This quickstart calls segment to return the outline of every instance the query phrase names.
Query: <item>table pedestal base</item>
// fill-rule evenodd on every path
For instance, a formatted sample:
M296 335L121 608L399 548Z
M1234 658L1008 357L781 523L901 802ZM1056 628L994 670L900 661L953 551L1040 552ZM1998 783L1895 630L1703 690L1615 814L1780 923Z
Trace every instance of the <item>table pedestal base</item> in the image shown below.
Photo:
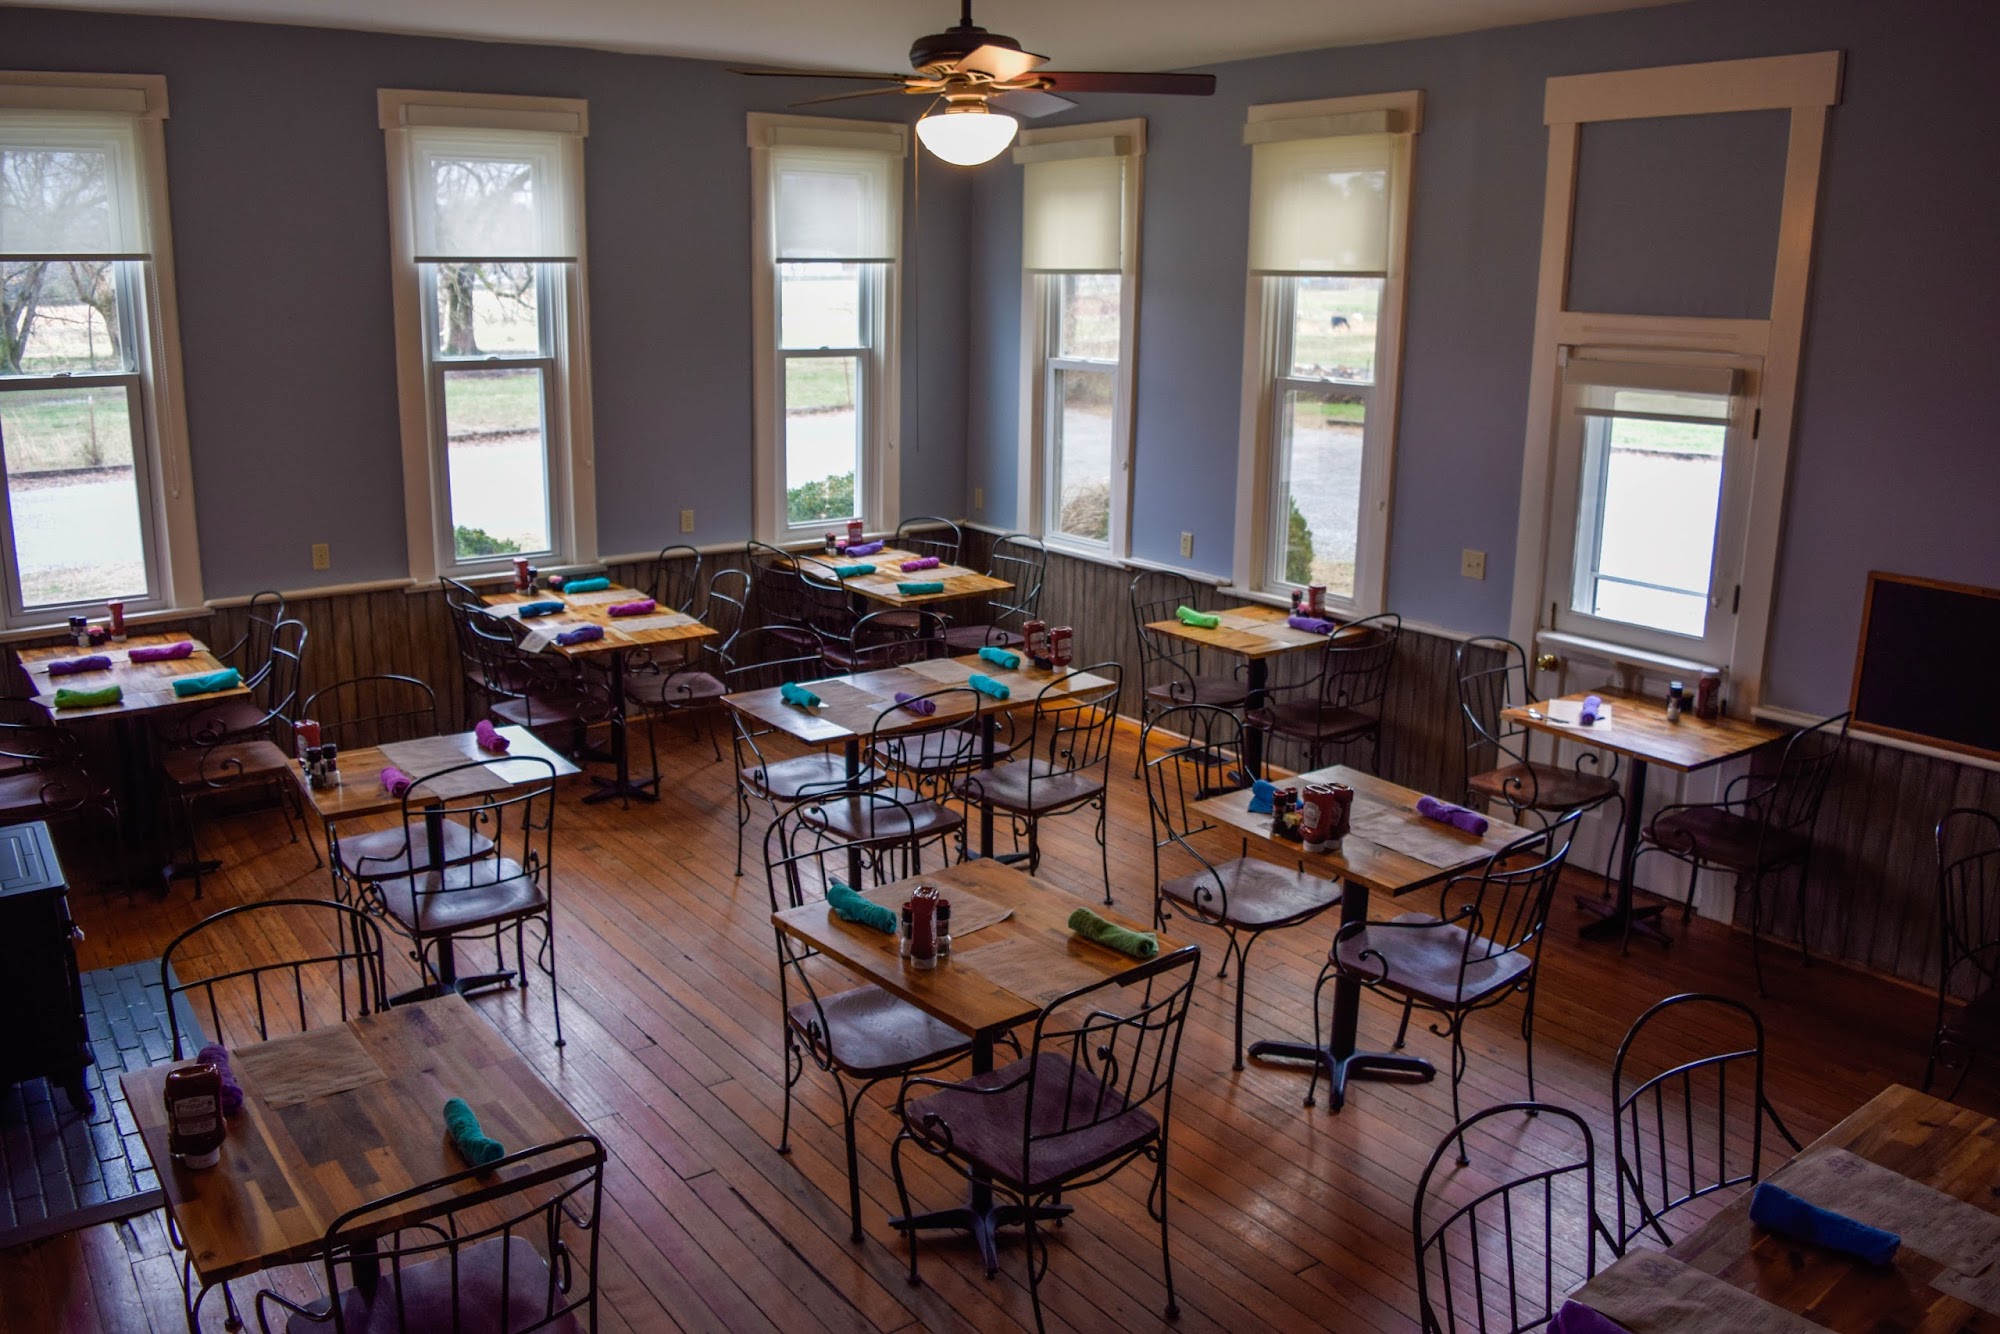
M987 1277L994 1277L998 1271L997 1233L1000 1228L1024 1224L1031 1217L1037 1221L1060 1220L1072 1213L1072 1205L1024 1206L1016 1203L980 1202L976 1196L963 1205L954 1208L917 1215L891 1218L890 1225L901 1231L943 1229L966 1231L971 1234L979 1248Z
M1435 1066L1423 1058L1388 1052L1352 1051L1343 1055L1328 1046L1266 1040L1253 1043L1249 1049L1251 1058L1298 1060L1315 1063L1328 1078L1330 1106L1337 1112L1343 1105L1349 1079L1391 1078L1406 1082L1427 1082L1436 1076ZM1308 1096L1305 1106L1315 1106L1315 1098Z
M1638 905L1605 896L1577 895L1574 900L1578 910L1596 918L1579 928L1579 935L1586 940L1623 940L1627 932L1648 937L1667 947L1674 942L1659 920L1665 910L1665 905Z
M657 789L658 777L642 782L633 782L623 775L616 777L592 776L591 781L600 789L583 797L583 804L595 804L611 800L623 800L636 799L656 803L659 799Z
M393 1007L436 998L449 994L467 996L490 988L514 985L516 974L512 969L498 972L471 975L430 983L391 997L389 1003Z

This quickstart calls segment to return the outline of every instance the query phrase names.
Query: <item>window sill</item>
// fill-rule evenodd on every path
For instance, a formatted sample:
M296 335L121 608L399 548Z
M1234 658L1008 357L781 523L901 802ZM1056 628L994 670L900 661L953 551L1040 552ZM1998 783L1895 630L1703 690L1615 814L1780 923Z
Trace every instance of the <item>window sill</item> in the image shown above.
M126 624L133 628L213 616L213 609L205 606L194 608L167 608L127 613ZM63 635L68 631L67 621L41 626L26 626L0 631L0 643L11 644Z
M1559 631L1542 630L1535 634L1536 647L1565 650L1574 655L1619 665L1627 665L1680 674L1687 677L1697 677L1707 670L1727 674L1727 665L1712 664Z

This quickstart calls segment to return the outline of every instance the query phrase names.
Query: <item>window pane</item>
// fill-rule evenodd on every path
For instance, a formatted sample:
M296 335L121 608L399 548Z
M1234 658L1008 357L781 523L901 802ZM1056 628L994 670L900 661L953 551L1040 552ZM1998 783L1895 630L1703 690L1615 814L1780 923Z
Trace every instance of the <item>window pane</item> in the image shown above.
M66 260L62 261L11 261L0 265L0 375L50 375L67 372L122 372L132 370L122 338L118 263L113 261Z
M1112 372L1063 369L1054 373L1051 416L1051 468L1056 487L1057 504L1052 526L1059 534L1095 542L1109 541L1112 474L1111 468L1114 382Z
M1119 360L1121 275L1119 274L1063 274L1056 278L1060 318L1055 356L1114 361Z
M462 560L513 553L541 553L553 549L550 517L543 372L541 367L443 371L450 513L457 557Z
M1705 633L1722 478L1725 428L1719 425L1600 418L1587 424L1578 538L1578 577L1573 606L1578 612L1678 634L1699 636Z
M134 425L128 387L117 385L0 393L0 440L4 453L15 549L24 602L28 607L147 594L139 489L134 466Z
M1375 375L1377 316L1383 281L1377 278L1303 277L1292 280L1294 293L1291 367L1288 373L1295 378L1330 379L1373 384Z
M859 516L856 487L860 440L859 385L862 360L856 356L838 357L794 357L785 359L785 448L787 483L787 520L791 524L843 521Z
M543 352L537 286L538 265L523 263L456 263L432 265L436 298L437 356L476 356L515 354L539 355Z
M1274 516L1274 580L1294 584L1324 583L1332 596L1353 597L1362 474L1365 398L1334 390L1286 389L1279 399L1277 453L1279 510Z
M864 346L862 304L865 266L856 264L816 263L779 264L781 347L789 349L851 348Z

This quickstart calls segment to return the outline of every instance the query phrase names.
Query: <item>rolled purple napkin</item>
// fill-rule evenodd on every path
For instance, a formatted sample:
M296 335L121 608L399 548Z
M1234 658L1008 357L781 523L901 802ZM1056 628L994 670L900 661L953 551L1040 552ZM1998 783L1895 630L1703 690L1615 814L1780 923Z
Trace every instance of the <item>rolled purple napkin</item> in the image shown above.
M1600 696L1592 694L1587 696L1582 702L1579 713L1579 724L1586 726L1593 725L1599 716L1603 703Z
M1335 622L1323 618L1294 614L1287 618L1288 625L1292 628L1313 633L1330 635L1338 628Z
M409 791L414 781L410 775L393 765L382 768L380 775L383 788L392 797L401 798Z
M1416 811L1425 818L1444 823L1476 836L1484 835L1490 826L1487 818L1466 808L1427 795L1419 798L1416 804Z
M474 728L476 744L483 750L494 753L506 753L510 748L511 743L489 720L481 719Z
M610 606L607 610L608 615L614 617L636 616L650 613L656 610L657 604L653 598L644 598Z
M1566 1300L1547 1326L1550 1334L1628 1334L1625 1328L1589 1306L1574 1300Z
M215 1065L221 1079L221 1106L225 1116L235 1116L241 1109L244 1099L243 1091L233 1075L226 1048L218 1044L210 1044L202 1048L195 1057L198 1062Z
M192 641L181 641L173 644L153 646L143 646L131 649L127 655L131 662L148 662L178 660L185 659L191 656L194 648Z
M600 640L604 637L605 632L603 627L595 624L586 624L556 635L553 642L562 646L568 646Z
M49 676L65 676L86 672L110 669L112 662L107 655L93 655L81 658L51 661L46 665Z
M923 716L933 715L936 710L936 702L932 699L907 692L899 691L894 694L897 703L911 713Z
M938 568L941 563L938 557L922 557L901 562L900 568L905 572L913 572L930 569Z
M876 554L884 550L885 544L881 539L859 544L852 544L846 547L845 554L849 557L856 557Z

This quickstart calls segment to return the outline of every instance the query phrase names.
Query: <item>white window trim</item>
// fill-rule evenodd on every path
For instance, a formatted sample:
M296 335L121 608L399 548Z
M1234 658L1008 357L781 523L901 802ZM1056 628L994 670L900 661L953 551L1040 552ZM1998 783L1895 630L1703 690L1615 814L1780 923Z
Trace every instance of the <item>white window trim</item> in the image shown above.
M1375 380L1364 430L1364 454L1357 533L1355 591L1351 601L1328 597L1336 612L1354 618L1384 611L1404 333L1414 142L1422 127L1423 93L1414 91L1252 106L1247 117L1251 132L1282 139L1283 129L1255 129L1269 121L1313 121L1313 131L1299 137L1385 129L1395 134L1397 197L1391 201L1388 266L1379 307ZM1272 601L1275 591L1266 586L1272 533L1270 496L1273 390L1282 368L1271 364L1279 341L1266 276L1253 271L1247 275L1232 586L1226 592Z
M900 474L902 273L904 258L902 165L909 153L909 128L888 122L747 112L748 145L751 151L753 414L753 533L758 541L783 546L823 535L824 525L791 526L785 518L786 472L783 435L783 386L778 345L778 288L774 258L770 150L779 141L879 150L893 157L889 227L897 240L896 257L883 268L879 337L867 391L857 503L865 526L872 534L892 529L900 513Z
M147 421L144 442L154 453L150 493L140 501L153 507L153 541L158 583L155 598L140 609L155 614L204 605L191 456L186 412L164 130L170 112L165 76L0 70L0 106L11 108L121 112L134 115L144 171L151 258L144 268L147 284L142 322L146 341L139 393ZM9 625L8 630L16 633L42 629L35 625Z
M1144 117L1021 131L1019 145L1030 152L1053 145L1111 138L1124 160L1124 227L1121 256L1119 361L1113 375L1112 478L1110 527L1105 544L1082 541L1054 531L1049 522L1049 464L1047 444L1049 317L1047 275L1022 271L1021 366L1017 488L1020 530L1042 539L1051 549L1085 557L1121 561L1130 555L1134 441L1134 397L1146 128Z
M436 435L442 424L426 357L423 283L415 255L413 210L409 194L408 129L419 126L458 126L588 135L588 103L579 99L386 89L378 90L378 118L387 146L392 282L408 557L411 582L422 587L445 575L479 574L505 563L504 556L461 562L451 558L448 511L441 488ZM566 268L563 329L550 379L555 401L547 405L550 501L556 551L550 563L575 566L596 561L597 543L583 162L580 146L567 156L569 178L564 182L576 257Z

